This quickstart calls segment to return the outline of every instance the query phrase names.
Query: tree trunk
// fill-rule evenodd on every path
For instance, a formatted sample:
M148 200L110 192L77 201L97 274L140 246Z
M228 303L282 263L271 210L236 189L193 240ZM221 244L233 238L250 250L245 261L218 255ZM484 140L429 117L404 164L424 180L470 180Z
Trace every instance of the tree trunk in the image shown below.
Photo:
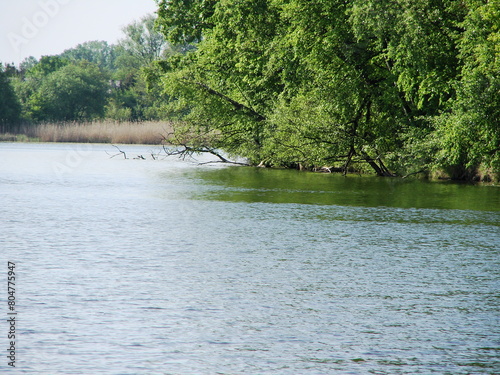
M387 169L387 168L379 158L375 159L371 158L366 152L362 151L361 153L363 158L374 170L378 176L389 177L394 177L396 176ZM379 164L376 164L378 160Z

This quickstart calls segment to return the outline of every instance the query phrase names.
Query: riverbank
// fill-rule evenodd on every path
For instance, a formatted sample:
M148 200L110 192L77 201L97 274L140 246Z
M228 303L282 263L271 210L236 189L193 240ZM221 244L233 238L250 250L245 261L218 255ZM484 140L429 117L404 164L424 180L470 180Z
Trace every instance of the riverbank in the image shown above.
M0 133L0 142L49 142L131 144L157 145L165 142L169 135L173 133L174 123L165 121L123 122L106 120L90 122L71 122L28 124L19 125L9 132ZM496 184L500 181L500 177L490 169L484 168L480 168L462 171L444 170L424 171L424 170L401 177L411 176L431 180L452 180L479 183ZM317 172L342 172L342 168L328 167L330 168L311 169ZM360 165L358 169L352 165L348 173L362 174L369 173ZM303 169L299 163L298 169Z
M172 132L173 128L171 123L158 121L132 122L100 121L94 122L72 122L29 124L19 126L15 131L0 134L0 141L14 142L18 141L25 142L61 142L84 143L108 143L131 144L161 144L165 136Z

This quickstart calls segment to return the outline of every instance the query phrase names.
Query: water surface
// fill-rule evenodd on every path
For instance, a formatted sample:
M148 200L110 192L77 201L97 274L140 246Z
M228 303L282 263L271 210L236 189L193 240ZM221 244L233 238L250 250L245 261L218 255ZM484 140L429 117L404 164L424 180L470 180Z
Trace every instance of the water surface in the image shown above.
M120 146L128 155L127 161L110 145L19 144L4 143L0 145L0 243L2 262L16 261L18 274L18 373L39 374L481 374L500 373L499 265L500 241L500 192L498 187L354 176L343 176L202 164L176 159L157 159L158 148L146 146ZM5 358L0 363L1 372L9 372ZM133 160L139 154L147 160Z

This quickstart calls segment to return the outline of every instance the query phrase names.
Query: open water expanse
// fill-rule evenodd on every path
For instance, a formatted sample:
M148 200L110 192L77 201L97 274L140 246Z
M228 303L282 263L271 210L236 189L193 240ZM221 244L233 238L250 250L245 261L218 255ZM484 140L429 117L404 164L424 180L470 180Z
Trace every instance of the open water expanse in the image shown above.
M151 158L161 149L153 146L119 146L127 155L127 161L110 145L0 143L0 278L4 286L1 292L0 374L60 375L253 374L500 374L500 187L369 177L332 175L208 164L199 166L194 160ZM9 341L7 274L8 261L15 263L15 369L8 365ZM141 154L146 160L132 159Z

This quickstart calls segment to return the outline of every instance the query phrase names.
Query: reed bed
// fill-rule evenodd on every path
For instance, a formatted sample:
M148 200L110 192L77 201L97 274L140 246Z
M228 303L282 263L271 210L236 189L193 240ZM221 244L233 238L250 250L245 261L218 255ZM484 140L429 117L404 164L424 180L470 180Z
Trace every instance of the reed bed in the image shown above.
M128 122L100 121L98 122L75 122L53 123L45 123L33 125L26 129L24 133L31 138L35 138L42 142L67 142L90 143L143 144L160 144L166 135L172 132L172 124L168 122L153 121L139 122Z

